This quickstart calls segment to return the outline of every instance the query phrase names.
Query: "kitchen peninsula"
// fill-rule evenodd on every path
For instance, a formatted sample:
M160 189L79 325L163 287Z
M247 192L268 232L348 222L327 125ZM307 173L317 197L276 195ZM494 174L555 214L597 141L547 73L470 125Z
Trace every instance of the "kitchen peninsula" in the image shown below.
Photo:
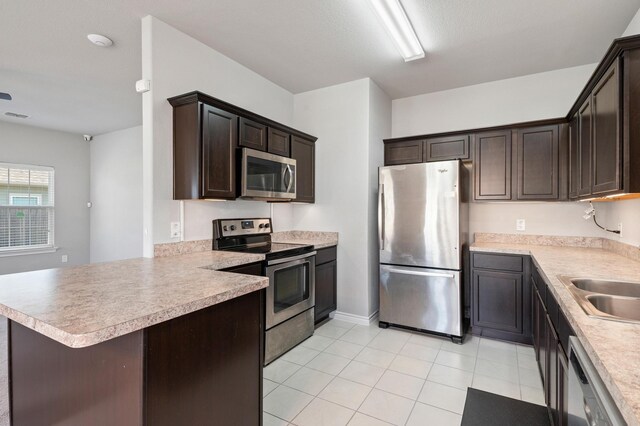
M119 424L134 425L206 424L214 417L222 424L259 424L261 413L262 359L262 289L268 286L268 278L219 271L217 270L264 260L262 255L210 251L162 258L129 260L0 276L0 313L8 318L8 344L11 417L13 425L41 425L48 424L87 425Z

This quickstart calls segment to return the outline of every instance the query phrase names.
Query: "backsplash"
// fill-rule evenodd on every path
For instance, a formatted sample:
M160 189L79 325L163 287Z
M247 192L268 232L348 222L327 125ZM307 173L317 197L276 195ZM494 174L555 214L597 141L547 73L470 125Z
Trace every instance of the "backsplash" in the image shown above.
M592 248L598 248L607 250L635 261L640 262L640 248L629 244L605 238L595 237L552 236L544 235L510 234L494 233L475 233L475 243L485 243L489 242L496 243L504 243L534 245Z

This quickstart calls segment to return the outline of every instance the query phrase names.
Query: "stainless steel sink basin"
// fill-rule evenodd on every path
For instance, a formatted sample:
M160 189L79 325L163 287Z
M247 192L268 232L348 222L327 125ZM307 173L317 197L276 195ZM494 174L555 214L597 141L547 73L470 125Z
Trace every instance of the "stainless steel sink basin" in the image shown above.
M605 295L599 295L595 294L593 295L586 296L587 300L599 311L603 312L612 316L636 321L640 321L640 299L636 298L620 297Z
M589 278L582 278L559 276L560 280L563 282L582 309L590 316L605 319L626 322L640 323L640 283L613 280Z
M640 298L640 283L618 281L597 279L580 278L576 278L570 280L573 285L578 288L585 291L603 294Z

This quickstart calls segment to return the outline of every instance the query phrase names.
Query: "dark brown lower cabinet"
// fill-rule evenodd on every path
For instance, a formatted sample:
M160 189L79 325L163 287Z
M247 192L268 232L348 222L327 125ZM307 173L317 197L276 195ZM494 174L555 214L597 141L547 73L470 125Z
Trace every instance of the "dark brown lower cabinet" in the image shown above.
M568 345L568 337L575 334L572 330L553 295L534 268L532 275L532 308L533 330L533 343L542 379L545 401L549 411L550 419L555 426L568 426L568 361L567 357Z
M328 317L330 313L336 310L337 306L337 255L336 246L317 250L315 274L315 323L319 323Z
M9 322L10 403L13 426L64 425L158 425L262 425L262 334L263 314L263 289L87 348L69 348L13 321Z
M471 286L472 308L472 334L529 344L531 343L531 310L529 280L524 279L527 275L529 260L523 256L503 255L480 253L473 253L472 258L472 279Z
M551 417L554 425L558 425L558 386L559 382L558 373L558 358L559 342L557 334L549 316L547 315L546 319L547 323L547 343L546 341L547 354L546 363L545 386L544 386L547 404L549 408Z

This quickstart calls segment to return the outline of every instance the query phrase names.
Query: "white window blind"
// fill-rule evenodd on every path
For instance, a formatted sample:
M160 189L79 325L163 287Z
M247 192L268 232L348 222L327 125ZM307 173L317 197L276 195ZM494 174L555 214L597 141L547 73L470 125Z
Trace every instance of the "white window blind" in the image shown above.
M0 163L0 252L27 249L45 249L54 247L54 169L50 167Z

